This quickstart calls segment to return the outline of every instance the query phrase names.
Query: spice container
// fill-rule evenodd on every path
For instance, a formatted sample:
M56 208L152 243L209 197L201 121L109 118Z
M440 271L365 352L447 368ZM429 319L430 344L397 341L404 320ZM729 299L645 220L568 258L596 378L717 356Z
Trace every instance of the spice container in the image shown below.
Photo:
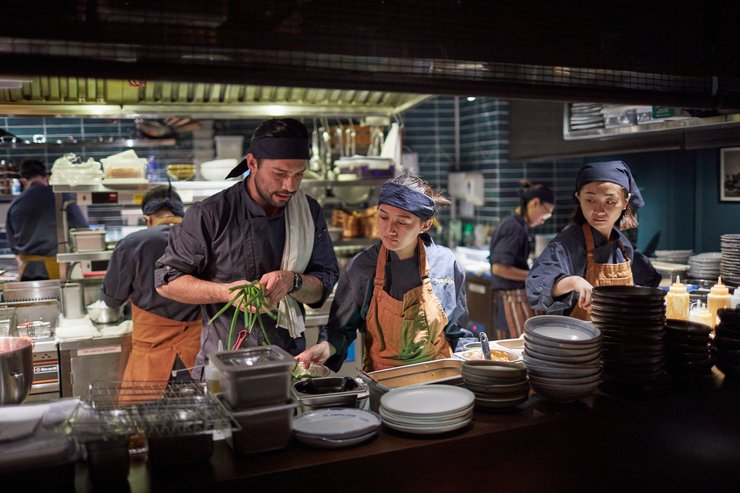
M293 390L301 408L301 412L306 412L318 408L341 407L362 408L366 406L369 395L368 387L366 383L359 379L354 379L350 377L326 377L301 380L293 384Z
M104 251L106 248L105 236L106 232L102 229L78 228L73 228L69 231L72 250L77 252L98 251Z
M285 403L290 398L290 373L296 362L289 353L277 346L269 346L249 348L235 351L218 352L207 355L222 375L220 385L226 400L233 409L241 409Z
M713 328L716 324L717 312L720 308L731 308L731 298L728 287L722 283L721 277L719 277L716 285L711 288L710 292L707 296L707 307L711 315L711 325Z
M680 277L671 285L666 297L666 319L681 320L685 321L689 319L689 308L690 304L689 295L686 285L680 282Z

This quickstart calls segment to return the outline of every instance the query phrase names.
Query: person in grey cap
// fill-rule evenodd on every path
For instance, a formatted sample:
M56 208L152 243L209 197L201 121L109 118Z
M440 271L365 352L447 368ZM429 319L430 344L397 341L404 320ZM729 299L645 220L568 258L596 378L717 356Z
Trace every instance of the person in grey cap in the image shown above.
M229 289L256 280L262 285L268 299L278 307L277 321L267 314L260 314L265 331L252 330L237 347L247 347L274 344L296 356L305 349L304 322L304 303L316 308L321 306L329 296L338 278L339 268L320 204L299 188L309 158L309 141L307 128L294 118L264 120L254 131L246 157L228 176L239 176L249 170L248 176L231 187L191 206L180 225L171 232L166 250L156 264L155 283L160 294L180 302L201 304L204 324L194 377L200 376L200 367L206 364L208 354L216 352L220 341L224 350L228 350L229 332L243 334L244 317L239 316L235 332L229 329L235 308L231 307L211 325L207 323L234 295Z
M109 307L118 308L130 300L132 305L132 348L123 377L125 381L156 381L160 382L190 380L186 368L192 367L199 349L201 327L199 306L174 302L159 295L154 288L154 263L164 251L172 229L183 220L184 206L178 194L168 186L159 186L148 191L143 198L141 207L148 228L130 234L118 242L113 252L101 289L101 298ZM175 373L176 377L171 377L173 370L182 370Z
M576 178L575 197L578 203L573 223L564 229L546 248L534 263L525 283L528 299L533 309L553 314L564 314L584 320L590 320L591 294L593 287L609 285L639 285L657 287L662 278L642 253L638 252L619 229L628 224L633 228L636 224L634 213L645 204L628 165L620 161L587 164L581 168Z
M464 271L449 249L435 243L427 232L433 223L438 205L446 205L450 202L418 176L403 174L385 183L381 189L378 208L378 229L381 241L355 256L348 265L339 282L327 325L328 338L297 356L304 366L313 363L324 363L337 372L348 355L348 349L360 330L363 334L363 371L373 371L450 357L467 324L468 314Z

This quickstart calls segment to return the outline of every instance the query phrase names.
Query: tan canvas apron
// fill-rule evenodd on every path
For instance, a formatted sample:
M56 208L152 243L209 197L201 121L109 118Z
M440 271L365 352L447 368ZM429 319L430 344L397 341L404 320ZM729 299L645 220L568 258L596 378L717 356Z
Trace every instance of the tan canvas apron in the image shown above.
M631 263L627 255L621 240L617 240L617 244L626 260L625 262L614 264L606 264L594 262L594 241L590 226L586 223L582 227L586 244L587 254L587 262L585 278L593 287L602 286L607 286L626 285L630 286L634 284L631 268ZM572 317L587 321L590 321L590 313L576 305L570 315Z
M200 347L200 338L202 323L200 319L192 321L183 322L170 319L151 313L133 305L132 310L132 323L133 327L131 351L124 374L124 381L135 381L161 382L164 387L170 377L177 354L186 367L190 368L194 365L196 356Z
M448 320L443 308L433 292L423 242L419 238L417 246L419 269L422 280L422 285L405 293L402 300L397 300L384 290L385 274L388 252L385 247L381 246L375 274L373 294L366 319L365 350L362 367L366 371L373 371L436 359L451 357L451 350L444 333Z
M25 269L30 262L43 262L45 266L47 273L49 279L60 279L60 268L56 256L46 256L34 255L20 254L16 256L18 263L18 279L22 280Z

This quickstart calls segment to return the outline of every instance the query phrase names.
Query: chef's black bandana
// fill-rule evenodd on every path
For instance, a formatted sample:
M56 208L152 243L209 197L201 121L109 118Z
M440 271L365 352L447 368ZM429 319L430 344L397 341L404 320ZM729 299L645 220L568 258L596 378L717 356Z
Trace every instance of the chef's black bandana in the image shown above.
M518 194L525 204L534 199L535 198L539 198L541 202L545 203L554 204L554 195L553 191L549 188L545 186L534 186L527 189L525 188L519 190Z
M426 195L410 188L406 186L395 183L385 183L380 190L379 204L387 204L409 212L417 216L424 221L434 216L435 210L435 203L433 199Z
M169 197L164 199L158 199L149 201L142 209L144 215L151 215L163 208L167 208L175 215L179 217L184 217L184 205L179 201L173 198Z
M630 208L634 213L645 204L638 187L628 166L622 161L611 161L609 162L592 163L584 166L580 169L576 178L576 192L580 191L582 187L589 183L597 181L607 181L621 186L628 191L631 195L629 203Z
M251 153L258 159L292 159L309 160L309 152L308 139L303 138L283 137L265 137L252 140L247 154ZM248 170L247 158L245 158L234 168L229 173L226 178L236 177L241 175Z

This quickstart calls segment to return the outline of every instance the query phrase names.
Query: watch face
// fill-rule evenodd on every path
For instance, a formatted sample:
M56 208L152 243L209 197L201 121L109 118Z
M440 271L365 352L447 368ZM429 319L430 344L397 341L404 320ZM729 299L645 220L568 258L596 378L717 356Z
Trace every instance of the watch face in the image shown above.
M303 280L301 275L296 273L295 275L294 282L293 291L297 291L301 289Z

